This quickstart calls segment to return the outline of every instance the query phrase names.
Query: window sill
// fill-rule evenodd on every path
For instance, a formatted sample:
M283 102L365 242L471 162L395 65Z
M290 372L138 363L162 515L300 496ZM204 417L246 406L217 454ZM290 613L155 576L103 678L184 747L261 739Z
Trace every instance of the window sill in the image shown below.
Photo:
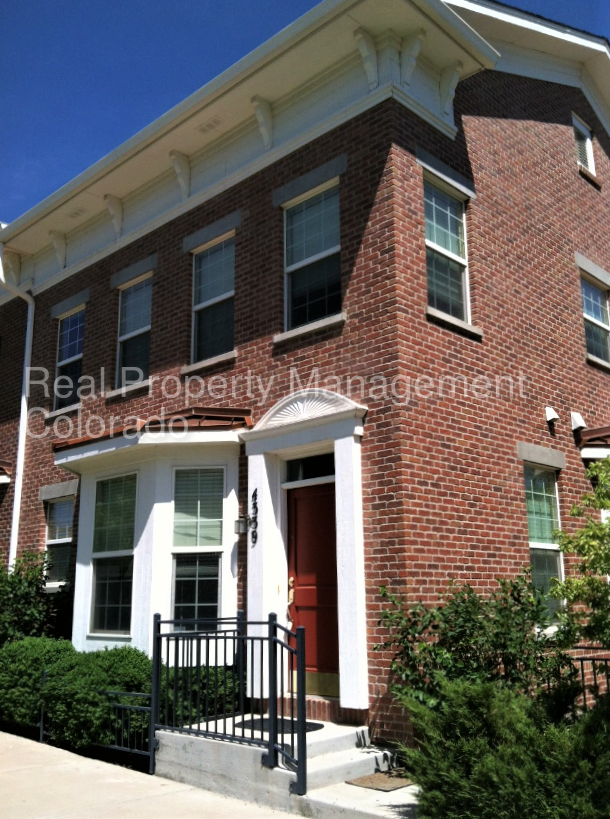
M607 362L587 352L587 360L589 363L606 370L610 372L610 363Z
M237 359L237 352L233 349L232 351L209 358L181 367L180 374L185 375L202 370L213 367L220 364L232 362Z
M57 593L62 589L70 586L69 581L48 581L45 585L45 592L51 594Z
M109 391L105 392L105 400L110 400L119 397L124 397L134 392L145 389L149 389L152 382L150 378L149 378L142 381Z
M597 176L590 171L582 165L579 165L578 168L579 174L595 187L596 189L601 190L601 184L598 179Z
M428 319L455 329L477 340L482 340L483 336L483 330L475 326L454 317L428 305L426 308L426 315Z
M86 638L88 640L113 640L117 641L130 642L132 639L131 635L129 635L122 633L87 633Z
M331 327L343 325L347 319L346 313L345 312L324 318L275 335L273 337L273 343L277 344L302 336L307 335L321 329L325 329Z
M82 410L82 405L79 401L79 403L70 405L64 408L53 411L45 414L45 421L48 420L78 411Z

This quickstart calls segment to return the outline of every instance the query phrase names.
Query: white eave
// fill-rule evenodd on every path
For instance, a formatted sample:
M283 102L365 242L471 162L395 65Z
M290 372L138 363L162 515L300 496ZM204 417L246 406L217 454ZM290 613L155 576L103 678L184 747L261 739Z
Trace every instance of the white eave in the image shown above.
M63 187L0 231L0 241L8 251L27 259L43 252L53 252L49 235L66 237L70 245L70 234L109 217L110 209L119 238L121 203L175 168L170 151L187 158L232 138L236 131L255 121L254 99L261 98L264 104L280 107L298 91L316 82L319 77L359 54L354 32L361 27L376 39L390 30L400 38L424 28L427 34L421 48L421 59L439 71L460 64L460 79L495 64L498 54L471 26L440 0L326 0L75 178ZM62 266L66 267L65 252Z
M610 133L610 45L605 38L586 33L489 0L444 0L454 10L502 54L496 66L496 70L574 86L582 89L606 130Z

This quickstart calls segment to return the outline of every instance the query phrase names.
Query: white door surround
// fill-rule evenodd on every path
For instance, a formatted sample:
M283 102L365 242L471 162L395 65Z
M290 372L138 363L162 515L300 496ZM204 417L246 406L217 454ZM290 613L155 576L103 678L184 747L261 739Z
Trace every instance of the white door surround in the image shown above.
M361 465L361 441L367 408L328 390L304 390L280 400L253 429L239 434L246 445L250 515L253 492L257 493L257 521L255 542L250 531L248 550L248 620L265 621L270 612L276 612L280 623L287 624L287 511L286 492L282 490L286 460L333 452L335 457L336 513L340 695L340 707L363 710L369 708Z

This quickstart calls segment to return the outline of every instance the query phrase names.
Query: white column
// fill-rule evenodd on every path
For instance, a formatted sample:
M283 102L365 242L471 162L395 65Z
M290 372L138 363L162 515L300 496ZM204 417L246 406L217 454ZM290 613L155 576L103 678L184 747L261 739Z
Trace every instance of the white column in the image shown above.
M340 704L342 708L365 709L369 708L366 614L365 580L361 466L360 437L352 435L335 440L336 509L339 649L340 691Z
M253 492L257 492L256 499L257 507L256 542L253 542L253 529L249 530L248 537L247 620L252 621L267 621L269 613L276 612L280 622L284 624L287 605L287 562L281 526L281 462L275 455L258 454L248 457L248 514L252 516ZM257 697L260 690L260 676L263 671L260 667L258 655L256 654L252 679L248 681L248 694ZM250 628L250 634L266 634L266 626ZM268 696L267 684L265 680L263 695Z

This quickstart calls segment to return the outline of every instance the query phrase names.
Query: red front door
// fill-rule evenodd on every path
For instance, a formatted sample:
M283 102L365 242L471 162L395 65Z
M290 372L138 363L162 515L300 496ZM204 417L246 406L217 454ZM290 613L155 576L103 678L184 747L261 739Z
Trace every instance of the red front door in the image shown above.
M336 557L335 489L334 483L292 489L288 491L289 533L288 564L290 578L294 578L294 599L289 608L294 628L300 625L306 628L306 653L307 693L338 696L338 670L337 572Z

